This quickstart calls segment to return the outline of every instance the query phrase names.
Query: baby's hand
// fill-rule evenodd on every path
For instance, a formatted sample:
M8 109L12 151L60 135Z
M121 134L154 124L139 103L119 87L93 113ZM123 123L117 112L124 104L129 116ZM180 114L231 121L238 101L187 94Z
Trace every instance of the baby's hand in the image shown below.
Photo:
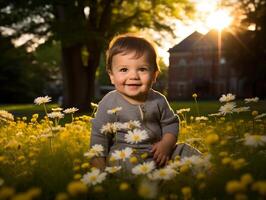
M160 142L155 143L152 148L151 152L153 153L153 158L157 164L159 166L163 166L168 162L172 148L168 147L170 146L168 145L162 141L158 141Z

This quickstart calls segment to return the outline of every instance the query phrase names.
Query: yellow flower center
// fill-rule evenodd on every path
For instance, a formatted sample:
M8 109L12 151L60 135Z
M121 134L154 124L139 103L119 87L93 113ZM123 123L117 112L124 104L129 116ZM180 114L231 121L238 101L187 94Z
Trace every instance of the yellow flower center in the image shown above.
M139 141L140 140L140 136L138 135L134 135L133 138L134 141Z

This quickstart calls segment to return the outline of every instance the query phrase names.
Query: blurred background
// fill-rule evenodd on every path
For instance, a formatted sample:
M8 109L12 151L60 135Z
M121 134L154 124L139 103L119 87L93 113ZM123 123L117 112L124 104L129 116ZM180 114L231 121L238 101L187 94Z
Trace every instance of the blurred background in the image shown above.
M47 95L51 96L54 103L58 103L63 107L76 107L83 111L89 111L91 102L98 102L104 94L113 89L108 77L105 72L105 53L108 43L112 37L118 34L128 32L139 33L157 43L160 60L161 73L159 79L154 88L162 92L172 101L191 99L192 93L197 93L201 99L216 99L222 94L230 92L235 94L240 98L257 96L264 100L266 95L266 0L146 0L140 1L130 0L14 0L5 1L0 0L0 104L32 103L35 97Z

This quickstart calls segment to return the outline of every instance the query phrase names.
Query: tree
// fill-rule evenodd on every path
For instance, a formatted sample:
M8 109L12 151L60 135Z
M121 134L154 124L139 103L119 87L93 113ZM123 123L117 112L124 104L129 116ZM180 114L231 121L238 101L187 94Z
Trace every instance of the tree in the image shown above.
M26 50L22 47L18 48L14 48L9 37L5 37L0 34L0 70L0 103L23 103L31 101L40 93L42 92L46 85L46 82L48 77L45 68L37 68L35 63L33 62L34 58L26 52Z
M187 0L146 0L142 1L128 0L40 0L24 1L26 0L16 0L4 1L2 0L0 4L1 12L1 26L11 28L15 30L13 36L16 37L24 33L34 33L36 37L46 36L50 40L59 40L61 45L63 87L63 102L65 107L76 106L82 111L87 110L94 95L94 90L95 74L100 61L101 54L104 50L108 42L115 34L130 31L138 30L144 28L149 28L160 31L161 30L172 31L171 27L168 22L170 17L174 18L181 17L183 13L190 13L192 10L192 5L187 3ZM84 51L86 56L84 61Z
M265 38L266 32L266 0L245 0L232 4L230 0L226 4L234 7L235 13L234 12L235 19L234 28L239 41L241 45L235 46L229 46L228 49L231 49L231 56L233 59L234 65L238 70L241 74L246 83L246 90L251 90L251 95L265 97L265 93L266 85L265 81L266 79L266 59L265 61L266 53L266 42Z

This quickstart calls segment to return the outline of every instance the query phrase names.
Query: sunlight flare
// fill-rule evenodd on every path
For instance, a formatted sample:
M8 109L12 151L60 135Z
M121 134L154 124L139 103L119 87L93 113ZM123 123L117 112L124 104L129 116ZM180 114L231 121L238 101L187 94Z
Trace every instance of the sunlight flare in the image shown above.
M207 24L210 28L214 28L218 30L221 30L227 27L231 24L232 20L232 18L228 10L217 10L210 14L207 18Z

